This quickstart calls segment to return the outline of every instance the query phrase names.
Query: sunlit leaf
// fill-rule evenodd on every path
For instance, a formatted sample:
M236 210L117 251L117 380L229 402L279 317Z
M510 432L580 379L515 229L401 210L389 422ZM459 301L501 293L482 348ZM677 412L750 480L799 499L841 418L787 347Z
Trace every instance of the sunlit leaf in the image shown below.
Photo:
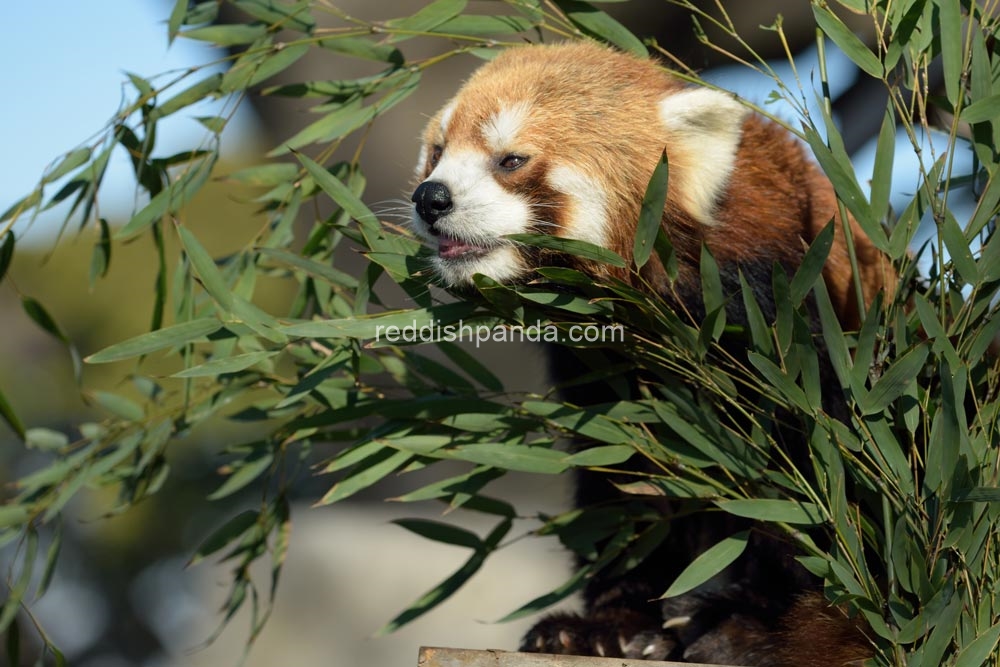
M27 447L44 451L57 451L65 447L69 444L69 439L64 433L43 427L35 427L27 430L24 435L25 444Z
M818 25L823 31L850 59L870 76L881 79L883 75L883 66L881 62L855 34L826 5L814 4L812 8L814 17Z
M121 240L127 239L141 232L170 213L174 213L186 204L199 191L213 170L215 159L214 155L200 161L194 166L186 170L166 188L153 197L148 204L133 216L126 225L117 231L114 238Z
M216 377L221 374L238 372L249 368L278 354L278 351L257 351L216 359L209 361L173 374L172 377Z
M247 458L234 464L234 470L218 488L206 497L210 500L217 500L228 496L238 491L254 481L269 469L274 459L273 453L269 449L259 448Z
M290 4L276 0L233 0L232 4L253 17L260 20L279 27L307 33L311 33L316 23L309 10L314 4L309 0L302 0Z
M217 74L210 75L158 105L150 112L150 116L153 121L166 117L202 100L206 97L218 91L222 80L222 74Z
M428 32L461 13L467 5L467 0L434 0L409 17L387 21L386 25L391 35L389 42L397 42L415 35Z
M204 318L182 323L137 336L122 342L108 347L84 359L90 363L105 363L127 359L147 354L151 352L170 347L186 344L205 337L217 331L222 328L222 323L214 318Z
M178 33L180 37L209 42L215 45L225 47L251 43L267 35L267 26L260 24L234 24L230 25L213 25L188 29Z
M509 234L504 237L514 242L560 252L622 268L626 268L626 262L622 257L612 251L602 247L585 241L538 234Z
M49 183L57 180L71 171L85 164L91 157L92 153L89 148L80 148L65 155L58 163L45 173L42 180L43 183Z
M230 287L215 262L204 247L187 227L178 226L177 231L183 246L204 288L222 309L229 310L233 309L233 297Z
M555 4L565 13L568 18L584 32L589 35L600 39L641 57L645 57L649 54L642 42L616 20L604 12L581 0L555 0Z
M642 201L633 249L633 260L638 268L642 268L648 260L652 252L657 235L663 234L662 225L663 212L666 200L668 187L669 169L666 150L664 150L651 176Z

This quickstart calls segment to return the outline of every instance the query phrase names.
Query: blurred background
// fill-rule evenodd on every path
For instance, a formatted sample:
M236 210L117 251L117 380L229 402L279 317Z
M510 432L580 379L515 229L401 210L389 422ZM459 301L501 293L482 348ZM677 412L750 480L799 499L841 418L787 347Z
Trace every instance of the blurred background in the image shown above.
M514 649L530 620L500 625L492 621L565 581L570 561L553 540L523 540L498 554L453 600L390 637L371 638L394 615L457 568L468 553L424 540L388 522L397 516L438 516L439 508L382 503L395 489L375 488L353 502L311 509L330 483L318 478L303 480L294 510L290 554L279 588L275 613L246 661L248 665L272 665L284 660L303 665L415 665L418 645ZM236 618L217 640L206 645L222 619L218 611L230 578L225 564L185 565L198 543L239 509L205 502L205 495L218 485L219 443L240 435L235 430L196 434L171 454L172 477L161 493L121 516L105 516L113 499L85 493L67 509L63 551L52 589L31 610L72 664L92 667L236 664L247 636L248 619ZM227 54L181 39L168 48L166 21L173 3L166 0L35 0L5 7L9 35L0 43L0 86L7 99L0 109L0 211L31 191L48 164L99 131L121 105L127 71L147 77L220 60ZM0 387L26 425L68 433L90 418L94 392L122 382L99 367L85 368L83 393L74 381L72 360L65 346L32 323L20 306L23 296L40 301L83 356L147 329L154 270L142 241L117 248L109 276L92 284L87 279L95 230L60 229L52 215L18 227L18 253L7 280L0 284ZM373 209L394 199L406 199L421 126L480 61L471 58L447 60L410 98L378 122L362 161L370 184L365 199ZM652 37L688 64L762 103L770 92L768 84L720 67L720 57L694 40L689 16L663 0L602 4L638 36ZM247 100L224 136L225 172L262 161L264 153L310 121L299 100L256 98ZM754 49L777 60L784 57L775 33L764 29L780 11L792 48L807 60L816 35L808 1L723 2ZM210 186L193 204L200 239L217 255L240 246L261 223L247 194L221 183ZM877 133L885 105L880 91L856 82L850 66L836 73L837 106L849 151L860 150ZM512 389L542 388L540 351L507 345L475 351ZM493 492L533 511L555 512L568 504L568 480L507 476ZM99 213L113 222L126 220L139 204L126 155L115 155ZM7 483L39 467L41 454L26 450L5 425L0 424L0 482ZM192 117L211 113L202 107L174 117L158 138L158 153L169 154L199 144L206 132ZM426 2L347 0L336 4L349 13L375 20L409 14ZM330 71L330 61L307 56L281 76L289 81L349 78L365 74L365 69ZM425 56L442 45L416 40L405 45L407 56ZM488 527L473 515L452 519L481 534ZM473 11L495 11L496 3L472 1ZM868 26L863 19L852 24L863 36Z

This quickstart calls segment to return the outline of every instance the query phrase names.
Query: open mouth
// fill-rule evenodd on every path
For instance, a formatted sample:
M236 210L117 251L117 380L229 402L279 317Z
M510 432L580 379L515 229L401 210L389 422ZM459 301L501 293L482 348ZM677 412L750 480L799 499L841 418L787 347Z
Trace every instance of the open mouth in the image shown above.
M482 257L490 253L492 248L476 245L466 241L443 235L438 236L438 256L442 259L450 260L471 259Z

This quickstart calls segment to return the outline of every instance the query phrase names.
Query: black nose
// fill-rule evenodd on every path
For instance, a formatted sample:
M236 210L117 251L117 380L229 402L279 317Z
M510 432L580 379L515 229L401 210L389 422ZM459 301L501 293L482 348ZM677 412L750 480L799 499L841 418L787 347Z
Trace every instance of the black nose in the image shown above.
M433 226L440 218L448 214L453 208L452 196L447 186L440 182L432 181L425 181L416 188L411 198L415 205L418 215L428 224Z

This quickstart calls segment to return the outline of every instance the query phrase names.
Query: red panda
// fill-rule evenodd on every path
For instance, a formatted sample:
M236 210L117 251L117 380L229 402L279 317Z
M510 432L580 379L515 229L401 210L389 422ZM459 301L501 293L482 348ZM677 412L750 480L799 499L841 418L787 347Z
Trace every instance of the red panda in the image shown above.
M462 288L479 272L504 283L528 280L539 261L561 261L601 279L614 277L657 292L670 302L697 310L699 271L700 248L707 245L725 275L743 274L766 294L771 294L771 271L776 263L794 272L807 246L831 220L837 220L835 240L822 275L843 327L856 328L861 316L854 288L854 276L832 186L791 134L780 126L748 111L732 94L680 83L655 63L588 42L511 48L475 72L459 91L427 124L416 170L417 185L413 193L413 228L434 249L433 268L447 287ZM784 573L795 564L787 553L765 551L713 590L659 604L655 601L679 570L701 551L737 529L723 521L710 525L678 519L667 544L624 579L590 582L585 593L586 611L582 616L562 614L543 619L526 637L523 650L751 665L841 665L870 656L872 650L857 626L817 596L801 595L810 586L801 575ZM638 273L572 257L542 256L503 237L510 234L539 233L582 240L611 249L629 262L643 194L663 149L669 160L669 192L661 221L678 257L678 276L672 283L659 263L653 259ZM892 267L853 220L849 220L865 306L896 282ZM581 477L578 503L607 500L613 492L606 480Z

